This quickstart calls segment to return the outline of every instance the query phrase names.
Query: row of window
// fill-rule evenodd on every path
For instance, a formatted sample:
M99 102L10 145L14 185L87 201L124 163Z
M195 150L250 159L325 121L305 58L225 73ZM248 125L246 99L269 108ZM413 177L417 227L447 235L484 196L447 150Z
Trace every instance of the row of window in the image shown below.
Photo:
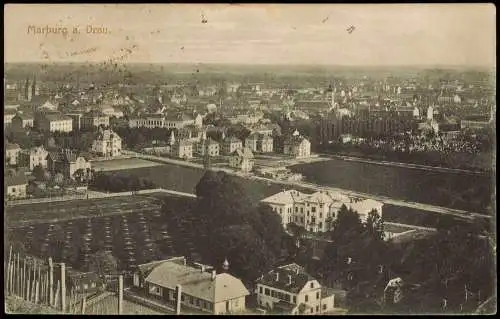
M296 296L291 296L293 295L288 294L278 291L268 288L263 288L261 285L259 288L259 293L262 294L264 293L266 296L270 296L274 298L279 298L277 299L288 301L286 302L291 302L295 304L296 304ZM291 301L292 299L293 297L293 302Z

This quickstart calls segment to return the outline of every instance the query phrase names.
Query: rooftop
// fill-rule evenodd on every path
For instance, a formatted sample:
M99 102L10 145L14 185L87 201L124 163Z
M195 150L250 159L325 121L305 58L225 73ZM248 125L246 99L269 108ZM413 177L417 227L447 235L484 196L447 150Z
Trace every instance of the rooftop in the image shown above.
M302 200L303 199L309 195L305 194L295 190L289 190L287 191L283 191L279 193L273 195L262 200L260 201L265 203L282 204L293 203L293 202Z
M257 280L257 283L267 286L286 291L293 293L297 293L302 290L306 283L312 280L316 279L306 272L305 272L304 268L296 264L291 264L289 265L283 266L272 270Z
M249 295L248 291L240 280L226 273L216 274L215 279L212 279L212 274L193 267L172 261L165 261L155 265L147 277L145 281L170 289L175 289L176 285L181 285L183 293L188 295L215 303L232 299L243 296Z

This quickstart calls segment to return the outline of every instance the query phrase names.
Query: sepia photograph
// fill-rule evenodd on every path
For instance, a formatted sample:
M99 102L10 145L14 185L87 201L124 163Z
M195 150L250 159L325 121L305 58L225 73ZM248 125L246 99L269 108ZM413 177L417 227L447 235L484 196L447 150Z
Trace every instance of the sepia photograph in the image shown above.
M4 4L4 314L81 315L491 315L497 312L496 213L496 9L494 4L118 4Z

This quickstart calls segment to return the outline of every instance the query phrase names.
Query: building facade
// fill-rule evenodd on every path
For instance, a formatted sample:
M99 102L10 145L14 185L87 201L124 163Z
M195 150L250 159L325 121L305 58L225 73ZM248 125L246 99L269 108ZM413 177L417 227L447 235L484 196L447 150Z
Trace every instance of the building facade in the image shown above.
M122 145L122 140L116 133L109 129L99 132L92 145L92 151L102 156L108 157L112 157L121 155Z
M7 143L5 147L5 163L12 166L17 165L19 161L19 156L21 152L21 147L17 144L15 144Z
M235 137L229 137L222 140L222 146L223 154L226 155L230 155L234 153L235 151L243 148L243 144L242 141Z
M47 159L48 151L42 146L38 147L32 148L31 149L21 152L20 157L20 162L28 167L30 171L33 171L34 167L38 166L39 165L44 168L47 168Z
M80 124L82 129L89 129L99 127L109 127L109 116L106 115L100 112L89 112L81 117Z
M240 170L244 172L249 172L253 169L254 161L254 157L252 152L248 148L244 148L242 149L238 149L235 151L233 153L230 157L229 162L229 166L238 170Z
M43 131L56 132L71 132L73 128L72 123L73 125L73 120L69 117L63 115L59 113L46 113L42 112L44 113L39 113L39 115L35 117L35 124L39 129Z
M303 227L308 231L313 232L326 232L331 230L333 221L335 220L340 209L344 204L347 208L351 208L359 214L362 221L365 221L370 211L375 210L382 217L382 213L383 203L369 199L358 201L354 200L343 194L336 192L319 191L312 194L307 194L294 190L289 190L275 194L260 201L270 206L279 215L285 228L290 222Z
M246 296L250 294L240 280L226 273L217 274L215 271L207 272L214 267L188 265L184 257L177 257L166 260L154 262L138 266L138 270L134 273L133 286L137 289L142 290L149 298L157 300L172 306L177 303L177 291L181 297L180 303L183 307L187 307L210 314L218 315L227 314L235 314L242 313L246 308ZM175 290L179 287L179 291Z
M289 138L284 141L283 151L285 155L294 156L292 157L300 158L309 157L311 153L311 143L305 138L301 136L295 135Z
M183 159L189 159L193 157L193 144L189 141L184 139L180 139L176 141L175 141L172 146L172 155L175 157Z
M91 164L85 157L78 155L74 152L66 149L59 152L50 152L47 156L47 169L53 174L61 173L65 179L76 179L75 172L82 170L84 175L89 175L91 168Z
M22 129L28 127L33 127L34 125L34 116L26 114L18 114L12 118L12 127L18 129Z
M313 277L306 272L304 268L296 264L291 264L274 269L267 273L257 280L256 289L258 307L268 310L271 313L281 314L302 315L310 315L327 314L335 309L335 295L334 290L323 286Z

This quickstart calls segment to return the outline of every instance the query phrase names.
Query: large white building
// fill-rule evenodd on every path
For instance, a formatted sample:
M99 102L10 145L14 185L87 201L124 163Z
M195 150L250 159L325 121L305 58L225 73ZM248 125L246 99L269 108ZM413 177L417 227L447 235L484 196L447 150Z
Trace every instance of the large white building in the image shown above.
M342 205L357 211L360 216L362 221L366 220L368 213L372 210L376 210L381 217L382 211L383 203L369 199L356 201L341 193L337 192L318 191L312 194L307 194L294 190L289 190L275 194L260 201L268 205L281 216L283 227L292 222L303 227L308 231L315 232L325 232L331 230L332 223Z
M120 137L116 133L111 130L106 130L99 132L96 138L93 143L92 147L92 151L102 156L111 157L121 155L122 145L122 141Z

